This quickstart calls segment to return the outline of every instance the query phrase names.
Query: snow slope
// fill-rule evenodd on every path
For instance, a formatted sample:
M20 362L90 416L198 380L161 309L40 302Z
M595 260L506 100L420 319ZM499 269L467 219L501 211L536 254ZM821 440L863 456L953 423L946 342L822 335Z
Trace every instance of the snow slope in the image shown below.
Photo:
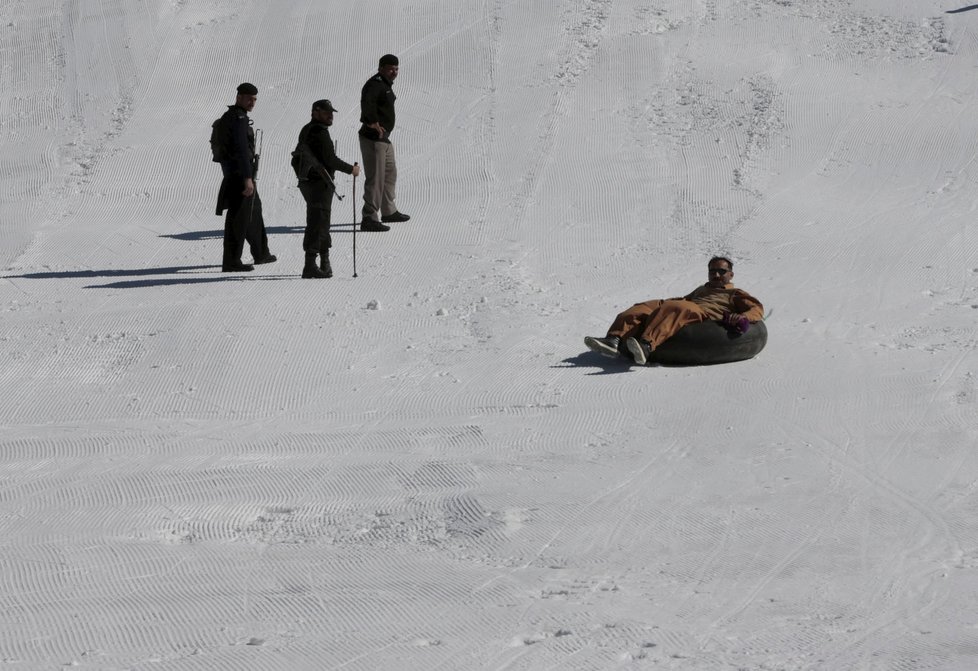
M4 394L0 402L0 667L15 669L824 669L974 669L978 663L978 427L977 119L978 9L930 0L361 0L8 0L0 5L0 337ZM342 158L357 160L358 89L386 52L398 53L399 206L414 217L389 233L357 235L357 279L352 278L353 181L343 175L334 207L334 279L300 281L304 208L286 159L313 100L328 96L339 109L333 131ZM601 335L616 313L636 301L685 293L704 281L706 259L716 252L734 257L738 282L771 308L769 345L755 361L705 368L632 368L585 351L582 336ZM220 273L222 220L212 214L220 174L207 153L209 125L247 79L261 89L253 117L265 136L260 185L275 263L243 276Z

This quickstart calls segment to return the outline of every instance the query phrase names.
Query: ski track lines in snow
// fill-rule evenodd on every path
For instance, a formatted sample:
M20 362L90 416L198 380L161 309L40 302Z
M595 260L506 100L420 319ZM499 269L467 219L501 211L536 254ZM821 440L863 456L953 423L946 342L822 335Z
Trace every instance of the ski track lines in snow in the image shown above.
M86 550L61 551L55 572L46 569L52 562L28 563L30 574L14 576L21 599L34 602L33 632L46 638L41 654L52 659L86 647L97 659L100 648L139 650L214 648L251 639L234 627L218 630L212 625L243 606L250 621L295 620L282 635L304 638L305 645L344 646L370 630L375 608L414 611L414 618L398 617L399 622L420 621L465 641L467 633L456 624L439 623L441 601L471 600L466 573L453 580L453 569L429 554L439 547L464 557L479 558L483 544L496 545L508 528L519 528L522 513L508 509L490 512L463 490L476 484L469 448L466 464L434 459L413 465L408 460L387 460L409 438L433 449L467 445L469 429L379 435L368 452L349 450L363 442L362 434L309 438L282 436L255 452L229 452L222 442L212 441L221 451L207 454L207 443L199 443L194 471L175 470L171 455L154 453L155 460L142 461L142 473L115 473L112 479L98 476L105 462L131 453L132 443L116 441L111 451L97 438L85 450L74 440L79 468L70 482L45 482L44 490L26 493L15 487L4 492L9 505L25 514L51 503L74 510L64 529L87 529L96 536L74 540ZM95 616L83 627L67 628L42 606L50 593L71 588L79 610L99 613L110 603L114 613L139 610L140 600L126 606L133 585L140 589L140 599L156 604L161 622L135 619L120 628ZM328 563L356 562L356 572L337 566L336 576L358 575L353 585L327 578L310 585L305 575L324 560L316 547L333 546ZM178 573L205 561L219 574L202 591L182 584ZM11 454L57 453L65 448L35 444L12 446ZM350 634L340 637L295 623L313 620ZM189 602L197 605L188 623L174 611ZM306 493L301 505L280 498L283 491ZM156 529L156 536L131 536L130 528ZM30 544L34 555L47 550L48 542ZM486 590L481 599L508 598L494 590ZM243 605L238 584L251 584ZM363 601L362 590L377 591L377 598ZM290 595L285 603L275 596L283 586ZM36 649L15 651L26 659L38 653ZM57 537L59 522L52 521L47 533ZM254 467L262 470L256 491ZM309 470L305 461L323 465ZM387 553L398 547L400 559ZM231 543L226 551L214 546Z
M56 144L51 135L65 106L55 84L63 75L64 56L59 17L56 10L32 12L30 19L24 14L22 5L6 2L0 10L3 31L0 45L6 54L0 72L0 84L10 95L4 97L0 118L0 135L4 148L0 161L4 176L0 201L0 217L6 222L31 222L31 226L3 225L0 230L3 242L3 257L5 264L20 255L29 243L37 226L44 217L44 211L48 204L49 189L61 179ZM53 84L49 89L37 91L34 78L39 75Z
M498 6L442 2L413 17L416 22L411 33L422 37L398 50L408 82L401 91L395 140L398 153L399 172L412 177L411 194L398 204L415 216L416 223L396 227L399 233L411 235L424 248L438 247L444 240L445 230L437 226L415 225L429 220L452 220L457 243L479 247L487 230L486 212L492 188L493 174L489 163L493 140L493 69L495 30ZM472 218L472 211L481 211L483 216ZM408 99L415 113L406 112Z
M391 491L392 477L414 492L428 488L453 490L473 484L465 475L471 466L431 462L411 473L403 459L398 463L387 462L385 455L403 451L397 449L402 440L391 434L389 443L380 435L372 451L385 460L375 465L345 470L335 449L326 455L331 466L307 474L286 487L303 469L290 469L288 460L269 461L265 447L256 453L257 461L251 461L246 454L201 460L213 466L198 470L193 476L174 474L173 480L150 474L137 478L129 488L122 482L104 494L88 493L79 495L85 502L94 504L92 510L118 509L128 497L123 495L126 489L141 493L140 501L163 501L174 514L166 516L173 531L162 531L160 536L191 545L235 540L270 546L315 542L326 534L334 545L352 542L359 548L365 543L380 550L396 540L401 547L405 539L424 540L426 531L424 507L414 506L414 512L406 517L394 507L394 499L377 493ZM599 635L608 636L607 629L614 621L604 622L591 607L575 615L579 601L602 603L599 597L614 598L620 590L607 577L597 576L591 581L572 581L562 585L559 577L564 553L552 537L544 547L545 564L558 575L554 584L540 588L542 599L568 600L568 612L557 622L552 613L529 627L519 645L531 645L572 635L593 639ZM457 530L459 541L480 537L474 526L497 525L475 501L468 497L452 495L440 506L441 516L433 516L435 525L426 533L438 535L440 528ZM330 514L317 514L315 505L300 507L288 502L272 502L263 507L257 504L263 492L270 497L287 490L318 492L317 496L337 496L341 502L362 511L344 524L342 508ZM329 591L332 612L340 611L345 616L338 620L355 630L366 630L369 616L356 601L346 604L341 596L345 591L343 585L332 585ZM364 585L371 584L376 589L397 589L393 584L384 588L381 574L388 575L392 567L368 561L358 568L364 575ZM274 605L265 602L260 580L253 593L255 617L272 618L278 616ZM575 529L600 524L607 514L568 515L560 524ZM424 595L422 575L414 581L403 567L400 580L413 585L410 599L413 604ZM165 580L157 587L161 601L166 603L166 593L177 602L187 597L178 585L171 585L169 592ZM260 468L263 464L274 465L259 478L263 485L257 492L249 482L255 478L245 469L249 462ZM228 606L220 597L223 589L220 584L204 594L211 609ZM656 462L652 472L659 479L683 480L685 476L671 473ZM281 581L288 584L302 583L298 577L289 577L284 565L275 564ZM611 485L609 492L633 497L636 491L619 483ZM229 580L235 576L247 579L244 567L231 565L224 572ZM160 563L135 554L127 560L131 564L152 566ZM319 446L307 445L308 455L319 462L324 455L318 452ZM622 521L622 527L645 528L645 521ZM128 634L131 641L140 642L150 635L145 632ZM345 473L336 479L339 489L331 485L328 471ZM292 597L299 602L292 607L301 609L303 591L294 591ZM604 500L608 507L620 510L621 500ZM79 522L78 527L104 529L104 525ZM86 490L90 489L91 478L80 477L78 481ZM536 527L546 528L553 522L544 518L536 521ZM219 613L205 610L200 615L205 622ZM274 550L262 550L269 563L277 556ZM233 502L240 496L253 497L240 506ZM585 552L580 561L587 565L587 551L580 547L572 553ZM360 442L361 436L351 436L340 442ZM288 438L283 436L274 446L281 450ZM62 487L63 496L71 497L71 489ZM551 508L554 502L544 501L544 510ZM427 440L437 439L437 434L427 433ZM678 528L690 528L690 521L685 521ZM304 564L293 557L291 566ZM510 514L504 512L496 519L506 519ZM394 606L384 598L385 608ZM420 501L416 494L411 498L416 504ZM603 548L595 541L595 552ZM154 584L161 582L158 576L153 576ZM105 531L107 536L115 536L110 529ZM325 439L324 446L336 442ZM132 526L146 528L143 522ZM449 582L442 589L452 590ZM480 553L474 546L470 552Z
M806 428L789 420L790 415L764 412L763 416L784 417L778 424L788 436L816 436L804 444L824 456L835 495L820 502L818 519L811 522L811 529L821 529L817 547L838 547L830 554L841 562L847 557L859 563L884 561L872 579L845 588L839 568L820 566L820 554L806 555L795 560L789 574L802 569L812 572L816 586L812 608L838 620L839 626L855 617L873 622L874 637L903 637L906 628L916 631L928 630L928 614L946 599L946 590L934 569L946 557L961 556L952 526L957 513L928 501L932 492L941 491L951 472L928 477L918 471L913 483L890 481L887 465L876 460L885 454L887 463L893 450L890 436L900 436L907 426L916 426L912 416L930 411L918 409L912 399L895 397L853 398L851 393L840 403L834 402L826 408L824 426ZM865 407L851 416L879 416L879 407L906 407L909 414L901 427L864 426L832 408ZM824 652L835 648L833 668L846 666L859 650L865 637L841 637L837 644L820 647ZM864 612L844 612L839 609L840 590L855 591L861 596L851 602L863 604ZM818 387L828 385L838 376L830 375L823 380L815 379L805 397L819 395ZM946 460L945 468L955 468L955 460ZM813 480L814 470L798 482ZM796 493L790 500L796 505L799 499ZM858 359L849 362L849 366L858 366ZM921 495L908 493L918 489ZM826 508L826 500L835 502Z
M77 194L102 196L93 186L100 163L113 150L111 144L123 130L131 113L135 88L138 84L137 67L130 55L142 49L131 49L119 39L126 34L119 27L127 21L96 11L94 15L78 14L56 17L59 27L65 34L51 41L62 49L54 64L50 80L52 86L64 85L63 99L52 105L59 119L41 125L49 131L39 143L46 144L53 138L62 143L53 160L60 173L49 175L48 182L55 191L68 192L44 200L48 210L43 234L38 238L48 243L73 240L78 228L105 221L112 211L90 210L86 199L79 198ZM64 250L54 247L61 259L79 260L75 250L66 245ZM132 32L134 38L148 31L135 27ZM85 5L84 10L99 9L92 5ZM29 263L32 257L29 253L23 260ZM83 249L90 250L90 242Z
M553 286L556 295L578 294L595 286L595 275L603 276L620 261L608 259L612 255L630 257L650 253L657 223L656 207L650 192L657 188L653 172L662 161L656 150L638 152L629 137L632 127L627 110L618 109L615 101L622 91L638 92L645 87L635 81L635 73L623 64L638 58L652 58L648 44L630 35L632 16L626 11L619 11L610 3L589 3L586 8L565 16L563 46L552 78L556 88L558 125L552 129L547 165L541 166L539 182L525 218L534 224L524 234L533 242L534 253L527 264L538 270L537 282L559 275L559 269L572 265L579 267L578 286ZM592 157L609 155L610 161L580 160L582 156Z
M970 257L959 211L968 174L941 174L947 165L965 165L974 147L926 126L930 114L952 128L968 93L936 86L874 104L898 81L887 63L933 62L900 44L875 45L895 26L915 45L917 33L895 18L844 23L846 2L697 3L693 15L598 1L439 4L400 9L395 25L337 40L372 66L353 73L319 64L297 75L305 53L332 24L312 3L167 3L154 24L147 3L126 6L124 18L75 16L69 48L86 51L81 79L68 85L78 124L62 131L73 164L55 181L48 228L8 274L12 292L0 331L9 356L0 378L21 392L1 400L3 660L21 664L76 664L93 668L938 668L965 663L971 653L965 623L978 565L969 449L975 400L970 368L977 297L959 272L916 268L908 276L929 292L904 301L876 275L911 263L913 251L937 256L948 242L878 235L881 217L913 208L915 192L958 220L935 225L960 237L959 265ZM216 275L220 220L209 213L216 167L206 163L205 121L221 112L238 81L255 78L264 93L255 114L269 138L262 190L271 226L301 226L301 205L284 160L307 113L308 91L346 100L343 157L358 92L380 52L401 52L406 85L412 56L437 110L430 117L405 85L400 149L414 221L364 239L357 283L336 278L326 299L317 284L292 281L298 268L298 235L273 235L280 268L262 268L251 279ZM867 284L863 306L878 324L852 323L837 289L804 277L791 288L811 298L802 308L778 304L779 336L757 361L699 371L560 361L570 351L567 324L607 322L622 299L578 306L580 293L612 291L601 261L641 266L634 276L648 286L649 253L700 259L723 245L774 264L767 286L772 293L794 266L849 268L848 283ZM828 21L827 72L865 66L856 107L836 113L823 91L798 92L779 66L766 69L751 32L721 78L723 30L740 30L752 11L791 15L787 35L804 22ZM656 175L676 179L671 203L651 202L655 218L607 230L635 200L573 150L577 135L610 163L615 131L587 134L605 115L639 122L629 138L657 155ZM652 82L661 98L636 88L621 110L601 106L629 83L610 53L659 43L667 63L656 63ZM816 184L830 203L805 235L790 216L775 228L758 219L793 213L792 193ZM131 42L132 61L120 53L123 30L152 41L153 62ZM373 4L333 10L337 23L368 22ZM461 83L446 85L448 63L469 58ZM185 92L180 115L154 92ZM656 280L685 282L673 267L655 268ZM139 139L173 128L165 147ZM947 33L936 21L921 24L921 36ZM157 184L144 167L158 166L170 176ZM398 35L429 34L400 50ZM575 267L594 248L596 270ZM806 128L829 146L806 147ZM45 68L19 62L26 80Z
M97 198L106 194L106 190L99 187L99 170L103 161L115 151L114 142L125 127L131 114L135 91L138 84L138 68L131 58L132 51L119 40L126 32L122 27L127 22L118 15L107 13L101 6L88 5L79 8L79 14L68 15L66 30L71 49L65 70L68 74L66 81L68 108L73 117L76 135L68 150L69 158L75 164L68 172L69 183L77 194L93 195ZM74 239L80 226L101 230L114 212L97 208L78 207L88 199L74 197L62 201L55 239L62 242ZM65 249L55 251L61 258L77 258L67 244Z
M556 203L538 200L540 186L553 159L553 151L579 84L586 75L600 47L611 3L606 0L586 0L555 10L563 12L557 23L561 30L550 38L556 41L548 48L555 58L533 76L543 77L546 84L538 92L543 104L535 110L535 114L527 113L522 118L536 120L536 124L527 124L527 129L534 129L537 138L531 140L520 179L515 188L509 206L509 224L518 233L527 224L546 240L563 229L558 218L564 214ZM575 164L574 170L568 174L572 182L583 186L588 184L589 165ZM540 208L539 222L534 215L538 208L528 209L532 204Z
M785 97L779 81L770 72L772 64L765 62L765 70L752 67L764 53L764 44L779 40L779 34L767 35L755 41L746 36L735 41L742 53L730 63L727 50L717 54L718 43L732 30L712 17L717 7L706 6L704 19L695 26L695 36L684 51L676 55L673 68L667 80L669 87L658 100L653 98L650 121L658 134L671 143L664 146L677 154L674 164L676 186L668 230L676 237L671 242L681 251L705 254L720 252L739 254L742 243L736 235L739 225L753 217L766 197L772 175L777 173L787 135ZM725 67L707 68L702 64L724 58ZM738 26L741 22L732 17L726 20ZM712 79L723 72L723 79Z

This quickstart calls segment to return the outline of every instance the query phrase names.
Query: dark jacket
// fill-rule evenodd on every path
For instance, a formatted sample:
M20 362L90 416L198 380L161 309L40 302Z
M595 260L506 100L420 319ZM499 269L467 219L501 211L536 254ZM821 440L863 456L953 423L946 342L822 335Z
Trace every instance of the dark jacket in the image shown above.
M299 153L302 161L299 173L305 175L309 181L325 181L329 189L333 186L331 181L337 170L351 175L354 167L336 156L333 142L330 135L328 126L311 120L300 130L298 144L300 150L307 150ZM329 181L323 177L320 170L325 170L329 176Z
M378 72L364 83L361 94L361 121L363 125L359 131L359 135L375 141L380 140L389 142L389 138L395 126L395 105L396 97L392 89L392 82L385 78ZM386 130L385 136L380 138L377 131L367 126L377 122Z
M230 105L224 115L230 117L230 137L229 156L228 160L220 162L225 176L231 176L242 179L253 178L254 172L255 134L246 110L236 105Z
M236 105L230 105L224 116L230 117L230 131L229 158L221 163L223 177L219 190L215 214L221 217L226 209L233 209L233 203L241 199L238 194L246 178L254 178L255 134L246 110Z

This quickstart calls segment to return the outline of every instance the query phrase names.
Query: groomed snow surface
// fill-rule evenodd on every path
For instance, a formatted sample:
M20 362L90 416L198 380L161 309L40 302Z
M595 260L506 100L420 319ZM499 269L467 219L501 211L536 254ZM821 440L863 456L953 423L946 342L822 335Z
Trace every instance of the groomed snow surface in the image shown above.
M4 0L0 5L0 380L0 669L444 670L507 669L897 670L978 668L978 161L978 9L961 0ZM386 52L397 53L399 207L413 217L387 233L357 234L357 279L352 276L353 179L338 177L332 280L300 280L304 207L287 159L313 100L328 96L339 110L332 130L343 159L356 161L359 89ZM602 335L616 313L637 301L684 294L706 280L706 260L716 252L734 257L737 283L766 303L771 341L753 361L701 368L635 368L586 351L583 335ZM223 221L213 213L220 172L208 155L209 126L245 80L261 89L252 117L265 136L259 185L275 263L246 274L220 273Z

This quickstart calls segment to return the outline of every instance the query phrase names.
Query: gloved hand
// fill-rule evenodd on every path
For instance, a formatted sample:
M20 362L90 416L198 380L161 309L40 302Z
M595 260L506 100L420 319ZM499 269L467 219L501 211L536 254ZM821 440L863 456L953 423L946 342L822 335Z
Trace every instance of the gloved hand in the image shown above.
M727 329L738 334L744 334L750 329L750 322L744 315L737 313L726 312L723 314L722 323Z

